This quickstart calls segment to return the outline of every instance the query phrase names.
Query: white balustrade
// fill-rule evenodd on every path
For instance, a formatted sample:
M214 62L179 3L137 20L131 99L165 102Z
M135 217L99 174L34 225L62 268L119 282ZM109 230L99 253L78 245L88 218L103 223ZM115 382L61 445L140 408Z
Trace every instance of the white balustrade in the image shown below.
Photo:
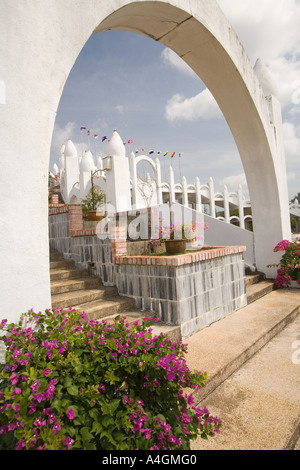
M236 192L229 192L226 184L223 189L223 193L215 193L214 181L211 177L207 184L200 185L200 177L196 177L194 183L188 184L185 176L181 177L181 183L175 183L174 171L171 164L168 173L168 181L162 181L161 163L157 157L154 162L149 155L135 155L132 151L128 159L131 196L131 203L127 210L138 209L164 203L168 200L170 204L176 203L176 195L181 194L181 202L184 207L194 207L199 213L208 212L202 208L208 206L210 216L224 221L229 224L238 221L240 228L245 228L245 221L253 220L251 215L244 215L245 207L250 208L250 203L245 201L241 184ZM80 164L77 154L72 142L68 141L66 145L62 145L59 169L56 164L52 169L58 172L63 199L67 203L74 200L74 194L79 202L83 198L90 187L89 180L91 167L102 171L98 178L100 187L105 190L108 183L106 174L101 157L96 157L96 166L91 151L82 156ZM151 166L154 177L150 177L148 173L145 179L138 176L137 165L142 161ZM217 207L224 207L224 217L217 214ZM231 215L231 209L237 209L238 215ZM110 177L110 183L115 179ZM109 193L113 188L107 188ZM110 174L115 171L112 167ZM123 181L117 183L123 185Z

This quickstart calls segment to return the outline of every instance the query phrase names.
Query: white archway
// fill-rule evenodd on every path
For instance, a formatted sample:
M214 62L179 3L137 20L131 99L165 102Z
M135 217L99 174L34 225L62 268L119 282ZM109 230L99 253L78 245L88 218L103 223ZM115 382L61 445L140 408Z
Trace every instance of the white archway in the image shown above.
M273 110L275 114L275 127L270 122L269 108L257 78L236 35L215 0L147 0L96 0L92 1L54 0L34 0L27 2L0 0L1 13L0 22L2 38L0 45L1 62L0 79L6 90L5 101L0 102L1 151L0 198L2 202L0 216L1 284L0 317L7 316L13 318L28 308L43 309L51 305L48 251L47 184L50 146L56 113L65 82L82 48L92 33L113 29L126 30L146 35L172 49L190 65L214 95L230 127L240 153L246 176L251 199L255 232L255 249L258 268L266 272L266 264L277 261L271 249L281 238L290 238L289 213L285 164L280 125L280 106L273 99ZM31 180L31 185L24 188L23 180ZM268 219L268 233L266 237L265 224Z

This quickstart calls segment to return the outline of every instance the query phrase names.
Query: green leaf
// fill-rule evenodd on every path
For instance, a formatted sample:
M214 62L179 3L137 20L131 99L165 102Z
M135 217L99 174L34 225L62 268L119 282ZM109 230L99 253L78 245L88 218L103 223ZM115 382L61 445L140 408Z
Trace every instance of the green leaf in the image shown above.
M93 435L89 432L89 428L88 427L84 427L80 429L80 433L82 437L83 442L83 446L86 447L90 442L93 438Z
M112 416L118 407L120 402L120 399L115 399L108 402L107 402L102 405L101 404L101 409L104 415L108 415Z
M114 419L110 416L107 415L102 418L101 422L104 428L108 428L111 424L114 424Z
M94 420L98 421L100 416L100 412L95 408L91 408L93 409L89 410L89 414L91 418L92 417Z
M73 385L69 387L68 386L67 390L69 394L73 396L77 396L79 392L78 387L74 385Z
M100 434L103 430L103 428L102 424L96 421L94 421L92 427L92 433L96 435Z
M66 386L67 388L72 386L73 384L73 379L70 377L66 377L64 381L65 388Z

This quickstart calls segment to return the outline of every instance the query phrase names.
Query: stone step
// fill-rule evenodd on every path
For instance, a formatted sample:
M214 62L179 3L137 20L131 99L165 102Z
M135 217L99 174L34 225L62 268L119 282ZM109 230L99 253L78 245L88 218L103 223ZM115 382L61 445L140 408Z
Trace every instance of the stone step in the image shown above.
M66 269L62 268L54 268L50 270L50 280L52 281L68 279L72 279L88 277L89 276L88 272L85 269L81 268L72 268L74 267Z
M253 274L246 274L245 277L246 283L246 287L250 285L258 283L264 280L265 280L265 275L262 273L255 273Z
M87 289L92 289L101 286L99 278L85 277L86 278L74 279L70 279L54 281L51 284L51 293L52 295L70 292Z
M75 264L73 260L68 260L62 259L60 260L50 261L50 270L55 269L63 269L70 268L75 266Z
M101 300L113 297L116 293L116 287L101 286L101 288L80 290L71 292L56 294L52 295L52 306L57 309L64 308L72 307L87 303L92 302L96 300L101 301Z
M187 364L191 370L207 371L209 377L206 387L193 393L196 403L208 407L213 414L217 414L220 419L225 418L224 439L221 435L207 441L199 440L192 444L193 449L255 449L267 449L274 444L275 448L282 449L292 440L296 439L300 413L299 390L299 371L295 365L291 363L293 338L297 339L300 323L300 297L295 289L283 289L273 291L261 298L184 340L188 347ZM239 383L239 377L252 361L260 368L260 374L249 380L249 386L257 389L258 394L253 390L253 398ZM291 327L291 332L285 346L280 346L272 357L273 363L264 360L263 350L278 340L279 335ZM278 409L275 399L281 392L281 385L283 391L281 404L282 410L275 416L285 416L289 424L277 426L277 418L274 420L274 410ZM268 423L269 427L265 429L265 434L257 431L257 426L263 422ZM275 423L277 443L271 443L270 438L274 432ZM298 402L296 408L294 395L297 397ZM286 387L290 390L290 394L286 395ZM290 381L288 369L293 376ZM255 360L258 354L261 359ZM287 409L283 409L286 403Z
M59 252L53 252L51 250L49 255L50 261L56 261L64 259L63 256L63 254Z
M103 299L100 301L94 301L83 304L78 305L74 305L72 307L84 312L89 320L93 319L94 320L105 318L115 314L122 314L130 310L134 309L135 305L134 299L119 296L112 299Z
M152 331L152 336L158 336L163 333L165 334L173 341L181 340L181 335L180 326L175 326L163 324L162 322L158 322L151 325ZM153 320L156 316L156 314L152 312L142 312L139 310L130 310L121 314L126 320L130 324L131 324L138 320L141 321L146 316L152 315ZM113 323L114 319L118 314L114 314L107 317L105 316L103 319L107 320L108 323Z
M253 302L273 291L274 286L274 282L272 281L265 280L257 283L251 284L246 285L247 304L248 303L249 304Z

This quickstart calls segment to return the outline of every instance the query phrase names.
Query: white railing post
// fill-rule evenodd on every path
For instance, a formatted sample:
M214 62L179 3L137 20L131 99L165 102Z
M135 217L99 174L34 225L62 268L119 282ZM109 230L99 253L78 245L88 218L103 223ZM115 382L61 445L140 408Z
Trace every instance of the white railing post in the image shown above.
M230 223L230 217L229 200L229 194L227 186L225 184L224 189L224 215L226 223Z
M210 205L210 216L214 218L216 218L215 202L215 198L214 183L212 177L210 177L209 182L209 187Z
M158 158L157 157L155 161L156 171L156 176L157 194L157 202L158 204L162 204L163 200L162 193L161 174L161 166Z
M169 169L169 183L170 189L169 187L170 195L170 202L171 204L176 202L175 197L175 187L174 178L174 174L172 166L170 166Z
M197 211L202 213L202 202L201 187L199 177L196 177L195 183L196 197L196 209Z
M187 183L186 178L184 175L182 178L182 198L183 206L188 207L188 198Z
M137 203L137 171L136 167L135 156L133 152L131 152L129 161L130 169L130 173L132 184L132 206L135 210Z
M242 187L241 184L239 184L238 189L238 200L239 214L240 228L245 228L244 214L243 199Z

